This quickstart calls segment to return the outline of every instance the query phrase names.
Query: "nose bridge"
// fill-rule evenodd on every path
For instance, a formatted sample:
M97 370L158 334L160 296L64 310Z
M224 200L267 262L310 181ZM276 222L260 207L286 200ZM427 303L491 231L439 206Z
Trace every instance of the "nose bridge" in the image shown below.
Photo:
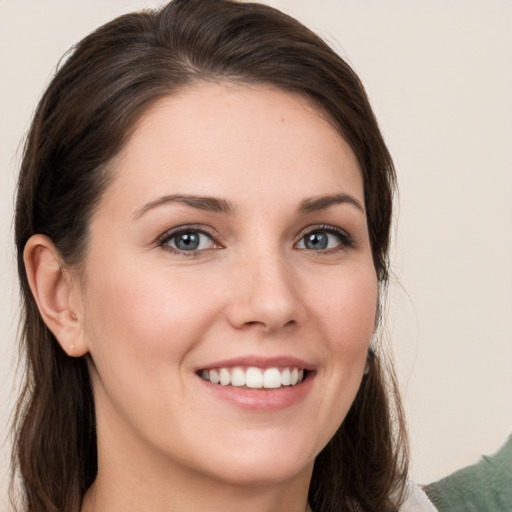
M296 281L292 266L281 249L277 246L260 248L252 250L245 254L237 269L237 277L234 284L236 288L232 296L232 303L230 309L230 321L237 328L250 325L258 326L267 332L274 331L289 324L300 323L304 314L302 302L297 292Z

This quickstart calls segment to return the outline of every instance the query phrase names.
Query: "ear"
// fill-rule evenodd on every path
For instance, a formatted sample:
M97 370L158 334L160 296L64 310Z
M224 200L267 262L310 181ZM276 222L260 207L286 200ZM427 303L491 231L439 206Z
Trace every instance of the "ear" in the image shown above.
M62 259L50 238L43 235L38 234L31 237L25 245L23 257L29 284L42 318L46 325L54 335L64 351L70 356L79 357L89 352L83 328L83 316L77 279L72 276L64 267Z

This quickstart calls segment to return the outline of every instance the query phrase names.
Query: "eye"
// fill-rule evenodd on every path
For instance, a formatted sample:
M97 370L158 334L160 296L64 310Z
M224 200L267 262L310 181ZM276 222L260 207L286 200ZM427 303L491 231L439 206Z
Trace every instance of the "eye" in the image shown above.
M162 246L184 252L200 251L215 248L216 245L213 239L206 233L202 231L193 229L183 229L185 230L176 231L166 236L161 242Z
M339 228L330 227L320 228L307 232L299 241L297 245L297 249L303 249L315 251L328 251L334 249L340 249L352 246L353 244L349 235Z

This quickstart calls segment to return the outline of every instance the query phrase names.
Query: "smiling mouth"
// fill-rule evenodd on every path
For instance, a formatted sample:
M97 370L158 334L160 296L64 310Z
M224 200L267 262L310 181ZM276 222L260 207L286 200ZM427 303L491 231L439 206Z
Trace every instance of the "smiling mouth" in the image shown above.
M223 367L219 368L205 369L199 371L198 374L202 379L211 383L225 386L244 387L250 389L279 389L285 387L291 387L301 383L307 376L307 371L301 368L295 367L287 367L281 368L275 367L267 368L249 367L245 368L241 367L236 367L230 368Z

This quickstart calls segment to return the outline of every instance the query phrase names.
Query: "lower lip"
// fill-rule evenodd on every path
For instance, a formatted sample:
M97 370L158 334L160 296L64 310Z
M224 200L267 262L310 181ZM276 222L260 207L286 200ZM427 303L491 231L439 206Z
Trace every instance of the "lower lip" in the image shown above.
M293 386L285 386L274 389L251 389L243 387L238 387L229 385L225 386L218 384L214 384L208 381L198 377L210 392L219 398L243 409L261 412L269 412L284 409L292 406L302 401L311 389L315 374L309 371L307 377L300 383Z

